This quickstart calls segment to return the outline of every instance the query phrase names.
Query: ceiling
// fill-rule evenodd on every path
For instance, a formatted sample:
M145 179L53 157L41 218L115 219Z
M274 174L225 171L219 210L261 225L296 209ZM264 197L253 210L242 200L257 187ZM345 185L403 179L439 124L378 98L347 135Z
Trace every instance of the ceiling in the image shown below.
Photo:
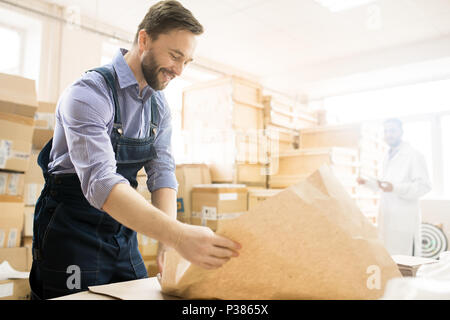
M203 0L180 0L205 27L205 32L199 39L196 56L236 68L257 78L267 87L294 95L304 95L313 99L350 92L396 85L407 82L426 81L450 77L450 0L380 0L345 11L332 12L312 0L223 0L219 1ZM46 0L63 6L78 5L82 14L134 34L138 25L150 6L158 1L136 0Z

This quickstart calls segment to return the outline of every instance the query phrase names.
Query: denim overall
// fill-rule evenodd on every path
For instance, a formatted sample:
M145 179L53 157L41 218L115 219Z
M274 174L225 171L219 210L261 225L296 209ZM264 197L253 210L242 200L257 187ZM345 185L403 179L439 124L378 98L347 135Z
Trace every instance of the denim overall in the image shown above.
M48 172L49 157L52 146L51 139L38 155L38 164L42 168L45 184L35 208L33 232L33 261L30 277L30 283L33 299L47 299L70 294L85 290L90 286L144 278L148 276L142 257L138 249L136 232L122 225L108 214L91 206L83 194L77 174L65 174L53 175ZM157 157L154 144L159 118L154 93L151 99L151 124L146 138L136 139L123 136L120 110L113 71L105 67L89 70L97 72L103 76L111 89L115 106L114 126L110 137L117 163L117 172L127 179L133 188L137 187L136 173L149 161Z

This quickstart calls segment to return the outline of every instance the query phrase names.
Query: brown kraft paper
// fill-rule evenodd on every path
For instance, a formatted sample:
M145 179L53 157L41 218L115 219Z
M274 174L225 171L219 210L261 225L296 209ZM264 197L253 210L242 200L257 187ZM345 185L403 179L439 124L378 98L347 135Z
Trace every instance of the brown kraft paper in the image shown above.
M376 229L362 213L341 184L333 174L328 166L323 166L307 178L259 204L248 212L234 219L220 221L216 233L237 241L242 245L239 257L233 258L219 269L207 270L189 263L174 250L166 252L161 284L162 292L187 299L236 299L240 300L281 299L377 299L382 297L387 280L401 276L398 268L378 238Z

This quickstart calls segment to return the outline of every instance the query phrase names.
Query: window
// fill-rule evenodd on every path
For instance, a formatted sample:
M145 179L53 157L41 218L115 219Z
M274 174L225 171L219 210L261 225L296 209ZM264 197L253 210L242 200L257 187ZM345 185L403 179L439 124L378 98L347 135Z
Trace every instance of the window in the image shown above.
M22 53L23 41L23 34L18 30L4 26L0 26L0 38L2 50L0 50L0 73L6 73L20 75L23 73L23 57Z

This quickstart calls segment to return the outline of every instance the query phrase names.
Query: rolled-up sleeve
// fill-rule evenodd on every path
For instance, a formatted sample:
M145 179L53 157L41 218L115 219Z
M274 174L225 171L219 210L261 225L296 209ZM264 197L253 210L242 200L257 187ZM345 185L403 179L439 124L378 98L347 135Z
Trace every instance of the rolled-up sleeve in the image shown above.
M171 145L172 130L171 119L171 112L164 98L163 99L163 103L164 107L162 108L160 123L154 145L158 157L150 161L145 164L145 168L148 177L147 181L147 185L150 192L154 191L161 188L171 188L177 191L178 189L178 185L175 174L175 161L172 154Z
M128 180L116 172L117 168L115 157L108 131L107 124L112 117L111 101L107 95L105 87L98 83L88 83L94 80L86 80L86 83L82 83L72 88L60 103L59 114L65 134L70 158L81 183L83 194L92 206L100 210L103 206L114 185L121 183L129 184Z

